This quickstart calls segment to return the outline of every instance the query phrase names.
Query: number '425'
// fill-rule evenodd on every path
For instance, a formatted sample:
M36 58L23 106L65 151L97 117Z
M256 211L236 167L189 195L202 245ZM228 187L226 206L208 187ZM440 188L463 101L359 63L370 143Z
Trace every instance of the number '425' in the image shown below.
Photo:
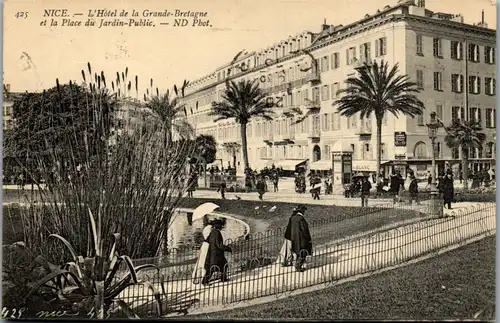
M26 19L28 16L28 12L17 12L15 15L16 18L19 19Z

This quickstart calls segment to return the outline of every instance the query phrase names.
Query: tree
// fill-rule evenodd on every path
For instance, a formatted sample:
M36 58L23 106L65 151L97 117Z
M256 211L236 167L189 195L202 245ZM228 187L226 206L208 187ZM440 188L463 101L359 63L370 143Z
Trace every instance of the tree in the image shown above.
M382 60L380 64L376 61L370 64L364 63L362 67L358 69L358 76L350 77L346 80L347 87L338 91L337 95L341 95L340 99L337 100L332 104L337 107L342 116L350 117L359 114L361 118L368 118L373 113L376 119L376 126L377 136L376 140L377 148L377 180L380 175L381 161L381 132L383 119L386 113L391 113L398 118L400 113L414 118L415 116L423 113L424 105L415 95L419 90L416 83L411 81L409 75L399 75L398 63L389 70L388 63Z
M467 179L469 164L469 154L471 149L482 149L482 146L486 139L486 135L480 131L482 131L481 124L474 120L469 121L461 120L454 120L449 127L445 127L447 134L444 140L448 147L452 149L460 149L462 157L462 174L464 181L464 190L468 190L467 183Z
M113 113L117 107L118 103L116 96L112 95L107 89L98 87L91 89L72 83L60 85L57 79L56 86L40 93L26 93L19 96L13 102L13 117L15 121L13 128L5 133L4 142L4 156L14 160L25 169L29 169L33 176L32 161L37 158L50 155L47 147L54 151L61 150L58 156L63 164L74 156L80 161L101 151L98 147L105 143L104 138L109 138L114 124ZM89 97L93 98L95 102L99 102L99 114L89 102ZM71 143L71 151L62 144L69 139Z
M189 138L194 134L194 130L185 117L185 106L180 104L178 96L171 98L170 92L168 91L164 94L158 94L147 101L145 106L152 111L156 118L157 118L165 125L168 130L166 135L168 140L172 140L173 133L177 133L182 138Z
M200 135L196 137L195 144L195 159L201 159L203 167L204 173L204 177L205 185L207 184L206 175L206 170L207 164L213 163L215 161L217 150L217 143L214 137L210 135Z
M237 83L233 81L226 82L226 88L222 95L222 101L212 103L212 109L208 115L216 116L215 122L222 120L233 119L240 124L240 131L241 135L244 164L245 170L249 168L246 131L247 125L252 118L259 117L263 118L267 120L272 120L272 106L266 104L266 95L259 87L258 81L242 80Z

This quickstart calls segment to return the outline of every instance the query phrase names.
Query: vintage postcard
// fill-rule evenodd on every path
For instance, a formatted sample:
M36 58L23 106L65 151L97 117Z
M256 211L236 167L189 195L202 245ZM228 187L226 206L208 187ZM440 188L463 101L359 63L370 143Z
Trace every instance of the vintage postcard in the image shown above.
M217 319L446 320L495 320L496 162L496 8L494 0L210 0L111 0L105 1L5 0L3 4L3 200L2 319Z

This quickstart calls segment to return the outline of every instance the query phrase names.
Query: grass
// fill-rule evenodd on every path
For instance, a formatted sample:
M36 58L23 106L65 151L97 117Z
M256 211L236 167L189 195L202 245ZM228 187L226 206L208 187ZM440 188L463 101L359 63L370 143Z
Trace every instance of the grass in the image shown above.
M495 235L441 255L418 263L337 286L271 302L265 304L189 317L193 319L297 319L301 318L314 319L353 319L357 320L366 319L380 320L401 319L415 320L464 319L473 319L476 314L479 320L495 320Z

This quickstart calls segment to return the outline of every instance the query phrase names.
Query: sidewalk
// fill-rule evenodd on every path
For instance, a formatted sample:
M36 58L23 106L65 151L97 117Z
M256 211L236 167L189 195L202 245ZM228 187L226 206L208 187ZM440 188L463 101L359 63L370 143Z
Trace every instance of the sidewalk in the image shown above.
M229 282L223 283L219 282L206 286L192 284L189 272L177 277L181 280L155 284L158 289L166 292L168 300L182 298L182 304L196 304L195 308L188 308L190 314L206 313L220 310L226 306L248 300L290 292L299 289L323 283L333 283L338 280L360 274L367 273L390 266L400 264L415 258L467 240L495 230L496 226L495 212L495 204L483 204L483 210L452 218L446 218L424 221L351 241L316 250L305 272L297 272L292 268L274 264L231 276ZM134 286L120 294L127 303L135 299L133 307L143 305L143 301L151 301L151 297L137 297L148 294L143 286Z

